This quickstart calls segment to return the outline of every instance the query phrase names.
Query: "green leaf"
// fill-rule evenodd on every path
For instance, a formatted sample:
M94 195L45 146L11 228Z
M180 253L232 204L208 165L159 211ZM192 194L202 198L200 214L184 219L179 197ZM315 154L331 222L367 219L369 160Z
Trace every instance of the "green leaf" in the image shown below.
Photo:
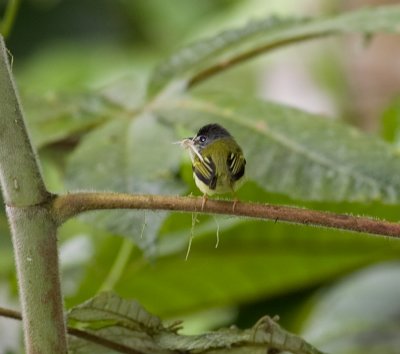
M247 161L247 177L271 192L284 194L299 200L340 201L380 201L386 203L400 203L400 157L391 146L371 136L367 136L356 130L328 119L276 104L259 100L220 93L214 93L195 98L183 98L170 103L157 113L172 126L183 125L194 132L203 125L212 122L219 122L229 130L243 148Z
M167 326L163 325L159 318L149 313L136 301L122 299L112 293L104 293L69 311L69 320L78 321L81 325L86 323L92 326L96 322L99 328L93 329L87 329L88 332L115 343L122 344L127 348L131 348L142 353L159 353L186 352L207 353L211 350L218 350L229 353L231 347L241 347L242 352L251 351L255 353L264 353L270 350L287 351L297 354L320 354L322 353L300 338L282 329L274 320L267 316L262 318L250 329L240 330L236 328L225 329L196 336L177 335L176 331L178 330L177 323ZM82 353L82 347L77 340L78 346L74 342L70 346L71 353Z
M158 123L155 117L149 114L143 114L135 119L126 118L112 121L88 134L71 156L68 163L66 176L68 189L104 190L130 193L177 194L183 190L183 186L177 176L179 169L180 153L179 149L171 148L174 137L170 129ZM105 211L91 213L87 216L87 220L101 228L105 228L117 234L133 237L136 242L141 248L151 252L157 231L164 219L166 213L139 212L131 211Z
M257 21L252 21L243 27L236 29L227 30L211 38L205 39L183 48L168 59L155 70L150 85L150 92L154 94L161 90L172 81L177 79L184 80L194 80L199 75L207 75L206 71L221 70L228 65L241 62L267 51L293 43L329 35L341 34L351 32L360 32L366 34L381 32L400 32L400 6L381 7L368 8L331 17L311 19L283 19L272 17Z
M110 116L110 107L98 97L85 97L81 102L75 97L61 96L46 97L42 99L33 100L26 100L27 114L33 140L35 146L39 147L78 135L103 122Z
M303 334L310 340L331 353L354 354L376 354L380 353L395 354L399 352L400 342L398 316L400 312L399 302L400 294L400 263L396 262L385 263L367 268L346 277L317 295L312 305L308 317L303 325Z
M68 318L75 321L82 322L86 322L90 324L95 324L97 329L98 328L108 327L117 324L127 328L139 330L143 327L155 331L160 329L163 327L161 321L158 317L151 315L135 300L127 301L120 298L115 294L111 292L104 292L69 311Z
M134 251L113 289L125 297L133 296L150 311L164 318L175 318L192 314L199 311L230 308L234 310L237 306L267 299L276 298L322 284L327 284L339 275L378 260L399 258L400 242L340 231L269 222L257 222L244 219L219 216L213 218L199 215L194 230L194 237L189 258L184 261L191 231L192 214L174 213L165 222L156 245L156 258L152 263L142 259L139 252ZM78 304L96 293L110 269L122 241L113 237L102 238L94 234L92 238L94 253L91 261L85 263L84 274L79 290L73 297L67 296L66 301L68 307ZM351 212L355 214L364 214L394 219L398 218L398 207L366 204L357 205L346 203L336 205L315 203L307 203L309 208ZM255 200L261 202L281 203L288 204L294 201L266 193L249 182L240 191L240 200ZM215 249L217 226L219 226L219 246ZM272 316L278 312L269 312ZM217 325L229 324L225 322Z
M144 264L138 268L137 261L133 260L128 264L124 273L114 289L120 294L126 297L133 293L138 300L151 311L162 316L175 316L211 308L233 306L255 300L269 298L319 284L347 271L376 260L397 257L399 248L393 243L387 244L376 238L360 238L349 233L308 228L291 225L247 221L224 231L220 230L219 245L216 249L216 228L205 235L195 227L195 235L189 257L185 262L186 247L190 236L190 231L182 232L181 237L185 243L180 253L158 258L154 264ZM187 215L186 225L191 223L191 217ZM168 234L162 243L169 243ZM162 300L158 295L163 292ZM200 227L204 218L200 218Z
M98 293L102 290L111 290L111 288L104 286L118 259L119 252L125 243L125 239L117 237L114 235L97 229L91 224L83 223L82 220L74 219L63 225L60 230L62 238L64 233L68 233L67 229L71 226L78 229L74 232L69 231L69 237L74 240L83 233L85 239L88 243L83 250L89 253L89 258L84 260L82 264L76 262L67 268L63 268L64 287L63 291L65 295L65 303L67 308L73 307ZM142 257L138 248L131 254L131 259L138 259L135 257ZM67 273L70 269L73 273Z
M101 337L144 353L169 353L152 340L152 333L169 330L162 325L160 318L150 314L137 302L133 300L128 301L120 298L115 294L110 292L106 292L99 295L72 309L68 315L68 320L73 323L78 322L79 327L83 326L88 331ZM90 346L84 345L81 340L76 340L72 342L71 353L92 352L93 348L89 351Z
M64 92L54 93L49 93L39 96L26 93L23 97L24 104L33 140L37 147L41 147L48 144L75 137L82 133L86 132L111 119L119 117L126 118L127 111L137 109L143 101L144 89L144 80L136 76L127 76L122 79L119 79L104 87L91 93L85 92L72 93Z
M381 122L381 134L384 139L389 142L393 144L398 151L400 148L400 100L396 98L386 109L383 114Z

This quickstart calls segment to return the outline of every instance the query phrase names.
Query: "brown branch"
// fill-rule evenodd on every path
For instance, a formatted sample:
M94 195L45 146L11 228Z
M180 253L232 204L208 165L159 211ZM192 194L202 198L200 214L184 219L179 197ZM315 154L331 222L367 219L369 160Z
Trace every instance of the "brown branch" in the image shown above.
M22 317L20 312L13 310L5 308L0 307L0 316L9 318L18 320L22 320Z
M400 239L400 224L387 221L363 217L293 207L245 202L238 202L234 205L233 201L207 200L202 211L202 205L203 199L198 197L187 197L152 195L137 195L113 193L93 193L76 193L57 196L53 201L53 211L56 221L60 224L69 218L83 212L95 210L110 209L139 209L162 210L189 212L199 212L207 214L221 214L243 216L251 218L262 219L317 226L387 236Z
M302 42L308 40L317 38L325 36L333 33L332 31L328 31L324 33L302 35L297 37L285 39L280 41L259 47L253 49L233 57L217 63L202 70L193 75L188 81L187 87L191 88L197 85L203 81L208 79L215 75L219 74L235 65L237 65L258 55L267 51L279 48L289 44Z
M143 354L143 352L135 350L129 347L124 345L107 339L85 331L75 328L71 327L67 327L68 334L88 341L116 351L121 353L128 354ZM0 307L0 316L18 320L22 320L21 313L17 311L5 308Z

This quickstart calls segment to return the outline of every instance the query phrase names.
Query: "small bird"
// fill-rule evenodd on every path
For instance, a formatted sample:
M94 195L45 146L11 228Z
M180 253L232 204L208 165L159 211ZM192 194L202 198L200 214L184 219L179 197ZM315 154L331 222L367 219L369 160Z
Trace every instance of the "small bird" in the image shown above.
M204 195L203 197L202 210L204 207L207 197L215 194L230 193L234 194L244 181L245 168L246 162L242 150L230 133L224 128L218 124L209 124L202 127L198 132L195 137L185 139L180 142L182 146L189 150L192 163L193 175L196 185ZM236 199L232 208L234 209L236 204Z

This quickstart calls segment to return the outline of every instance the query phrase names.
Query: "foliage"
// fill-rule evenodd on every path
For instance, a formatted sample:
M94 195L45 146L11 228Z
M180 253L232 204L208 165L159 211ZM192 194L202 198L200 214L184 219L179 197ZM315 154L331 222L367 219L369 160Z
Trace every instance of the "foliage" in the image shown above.
M328 35L350 32L362 32L366 35L381 31L390 32L396 32L398 21L398 8L379 8L367 9L330 18L304 19L293 18L289 19L282 19L274 17L248 23L243 28L227 30L209 39L197 42L191 46L185 47L156 69L153 75L150 85L151 92L160 90L171 81L181 78L186 79L189 84L202 72L219 66L221 71L226 66L239 61L246 60L251 57L278 47L292 43ZM373 16L376 21L371 21ZM384 22L379 20L385 18Z
M192 130L211 121L217 121L229 127L238 139L245 142L245 151L251 158L248 168L250 177L266 190L285 194L299 200L360 201L378 200L387 203L398 203L400 160L398 155L392 147L376 139L364 135L354 130L323 118L283 106L246 97L231 96L226 93L212 93L201 97L188 98L173 102L160 109L158 115L172 125L182 125ZM372 159L374 165L369 164Z
M173 323L165 326L158 317L150 314L136 302L124 300L112 293L103 293L83 304L71 310L69 314L69 319L84 327L86 332L93 334L117 343L137 350L141 353L168 353L185 352L208 353L212 351L218 351L219 353L230 352L232 347L243 352L261 353L267 351L285 350L305 354L323 354L303 340L281 329L275 321L268 317L262 317L250 330L240 330L236 328L222 329L216 332L195 336L176 335L179 328L179 323ZM73 338L71 342L70 351L74 353L84 353L100 350L95 346L82 340Z
M243 148L248 162L247 183L239 193L240 199L290 204L397 220L399 200L399 157L392 131L398 131L398 119L388 110L384 130L389 143L342 123L277 103L258 99L240 89L217 91L209 78L223 70L229 69L257 55L304 40L351 32L359 32L366 36L379 32L399 32L400 6L367 9L326 18L285 18L269 17L191 44L178 51L162 63L143 81L143 63L137 64L135 79L123 75L98 89L62 90L37 96L21 75L24 90L23 98L34 143L38 147L47 183L57 192L64 190L105 190L135 193L174 194L197 192L193 184L190 166L183 152L170 143L190 135L207 122L220 122L233 134ZM122 335L135 348L138 341L131 337L135 323L117 330L112 326L121 319L93 311L92 305L104 300L103 309L121 302L123 306L132 306L149 320L162 326L160 321L137 305L110 295L106 300L100 296L87 301L101 289L113 270L112 280L107 286L126 298L134 298L151 311L162 317L188 316L209 309L221 308L233 313L242 305L317 287L355 269L373 262L399 257L399 243L331 230L249 221L238 219L200 217L194 228L195 240L188 262L183 259L193 221L188 215L147 212L93 212L68 223L61 230L61 253L71 246L70 257L76 252L85 255L85 262L64 264L66 303L69 308L87 300L70 312L70 319L91 322L82 311L90 307L89 315L107 327L91 329L112 340ZM329 309L319 310L317 301L308 306L312 309L299 315L297 329L293 321L288 325L297 330L304 324L304 334L321 348L337 348L335 343L324 341L308 329L317 328ZM74 339L75 353L87 349L81 340ZM133 242L137 248L130 247L115 236L122 236ZM214 248L217 227L222 238L218 248ZM74 245L78 234L85 239L83 247ZM382 338L393 331L392 327L378 333ZM139 319L136 312L129 315L128 321ZM46 66L38 71L45 76ZM25 77L29 77L29 68L25 68ZM224 325L215 319L213 325ZM80 65L77 60L68 65ZM341 319L327 319L341 323ZM395 348L395 341L387 346Z
M398 261L369 267L347 277L342 280L335 286L316 296L315 304L307 320L304 324L304 332L308 338L314 338L330 352L335 353L339 352L362 353L382 353L393 354L398 351L399 342L398 333L399 327L395 318L399 312L398 303L400 292L397 281L400 275ZM370 309L365 312L365 308Z

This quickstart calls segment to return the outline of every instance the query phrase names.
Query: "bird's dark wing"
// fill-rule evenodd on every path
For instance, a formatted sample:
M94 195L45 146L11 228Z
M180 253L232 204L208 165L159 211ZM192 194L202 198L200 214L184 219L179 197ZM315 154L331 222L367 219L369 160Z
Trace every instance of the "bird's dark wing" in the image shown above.
M204 157L202 162L200 159L196 158L192 166L193 171L197 177L211 189L215 189L216 188L217 180L216 167L211 157L207 156L205 157Z
M232 152L228 155L227 162L227 166L233 181L236 181L243 177L245 170L246 161L242 153L238 152Z

